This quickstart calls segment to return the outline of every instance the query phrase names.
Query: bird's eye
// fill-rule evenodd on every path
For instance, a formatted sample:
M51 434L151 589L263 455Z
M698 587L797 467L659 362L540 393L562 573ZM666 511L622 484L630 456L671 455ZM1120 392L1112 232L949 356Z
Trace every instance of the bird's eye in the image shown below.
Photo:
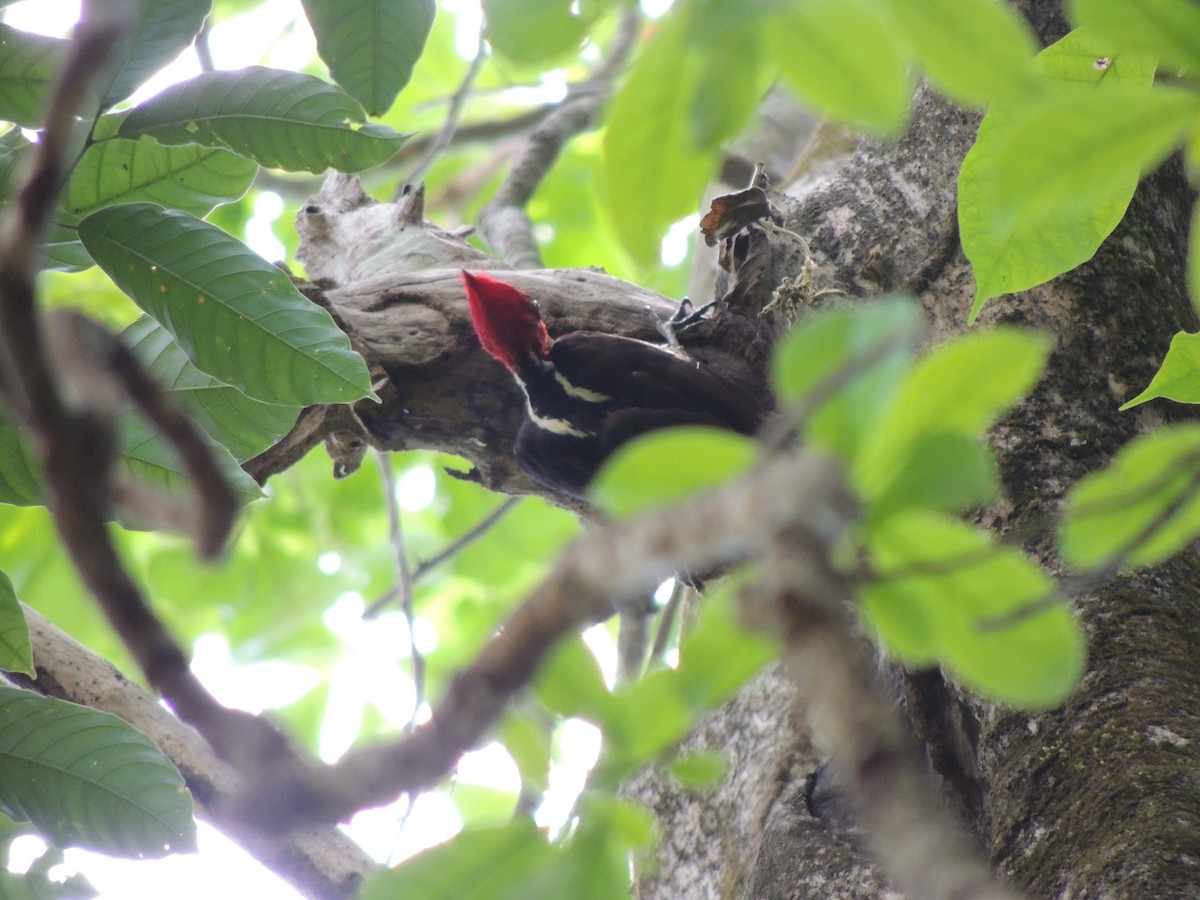
M533 304L534 309L540 312L541 307L539 302L535 300L531 300L532 306Z

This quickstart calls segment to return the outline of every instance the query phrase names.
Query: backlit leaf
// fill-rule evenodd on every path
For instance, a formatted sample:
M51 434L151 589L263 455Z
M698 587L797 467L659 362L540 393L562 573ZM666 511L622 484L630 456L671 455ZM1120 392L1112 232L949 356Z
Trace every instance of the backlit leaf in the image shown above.
M677 502L698 491L716 486L746 471L758 456L758 444L750 437L720 429L695 426L688 426L656 430L621 447L605 464L589 488L590 497L609 515L620 517L654 506Z
M1052 346L1048 337L1034 332L1005 326L986 332L968 334L943 343L919 361L902 380L892 405L866 445L853 471L855 483L867 498L879 498L898 473L902 472L914 447L931 434L955 434L979 438L998 416L1025 396L1040 377Z
M773 60L790 86L806 101L824 113L884 135L898 135L906 120L911 89L905 65L907 46L884 6L870 0L818 0L788 5L772 18L766 31Z
M986 533L942 514L912 510L895 515L869 533L867 544L876 578L860 591L860 605L864 618L889 650L911 665L927 665L937 660L956 678L975 691L1000 702L1031 709L1055 706L1068 696L1084 670L1085 648L1082 632L1070 609L1054 596L1054 581L1039 567L1014 548L994 544Z
M1065 560L1081 569L1104 566L1123 558L1129 565L1149 565L1173 555L1200 533L1200 426L1190 424L1165 427L1131 441L1107 467L1080 480L1067 496L1060 531L1060 548Z
M922 334L924 319L919 306L909 297L879 299L854 307L825 309L804 316L775 348L772 364L772 380L779 403L798 404L810 412L806 432L809 438L837 454L845 462L852 460L877 417L887 408ZM826 393L814 408L808 409L818 399L813 391Z
M888 0L891 9L905 30L919 60L935 87L960 103L981 105L1030 93L1035 83L1030 63L1037 48L1034 36L1018 12L1009 4L1000 0Z
M1151 54L1168 66L1195 74L1200 73L1200 7L1192 0L1073 0L1067 7L1073 21L1099 36L1108 39L1118 46Z

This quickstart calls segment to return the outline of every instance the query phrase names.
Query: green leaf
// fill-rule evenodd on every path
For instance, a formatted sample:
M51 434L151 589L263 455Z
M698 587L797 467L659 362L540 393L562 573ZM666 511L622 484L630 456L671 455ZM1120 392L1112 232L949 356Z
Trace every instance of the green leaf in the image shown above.
M289 431L302 407L267 403L251 398L196 368L170 334L149 316L139 319L126 328L121 337L144 366L168 392L174 395L206 433L225 448L238 460L248 459L275 443Z
M647 508L677 502L699 491L717 486L745 472L758 457L758 445L752 438L723 430L700 426L685 426L657 430L624 445L607 461L589 488L590 497L606 513L615 517L624 517Z
M890 651L911 665L926 665L937 659L962 683L993 700L1029 709L1047 708L1061 703L1072 691L1084 668L1085 646L1081 629L1068 607L1054 597L1054 581L1041 569L1013 548L995 545L985 532L931 511L910 511L891 517L883 525L870 531L867 544L877 579L860 592L860 607L865 620Z
M525 790L532 788L541 794L548 789L551 764L551 731L545 716L528 715L510 707L498 729L499 738L517 766Z
M808 417L806 435L816 443L836 453L845 463L853 459L876 418L887 408L921 336L925 316L912 298L897 297L874 300L861 306L823 310L803 317L792 331L775 348L772 364L772 380L780 403L807 405L814 401L809 392L822 391L830 394Z
M131 477L163 491L174 492L190 488L190 482L181 463L172 447L149 423L133 412L128 412L121 416L119 423L119 464ZM265 496L263 491L224 447L214 443L210 448L218 468L232 487L240 506ZM130 527L141 527L138 522L130 522Z
M873 0L818 0L790 5L771 18L765 30L774 63L797 94L818 111L886 136L898 136L905 126L911 89L905 65L907 47L884 6Z
M1200 425L1188 424L1160 428L1129 443L1103 470L1088 475L1074 486L1065 501L1059 535L1061 554L1069 564L1085 569L1106 566L1122 560L1132 566L1149 565L1168 558L1200 534Z
M420 898L424 900L523 900L532 896L527 885L554 860L557 854L531 820L521 817L504 826L464 831L449 841L422 852L395 869L381 871L368 879L361 893L362 900L392 900L399 897Z
M932 434L957 434L969 437L980 437L998 416L1024 397L1038 380L1051 350L1051 340L1043 334L1011 327L1002 327L989 331L964 335L940 345L918 362L902 381L887 415L873 432L853 470L855 484L867 499L882 498L920 441Z
M779 656L780 648L772 636L747 630L738 619L733 596L732 577L723 580L719 587L706 598L698 625L689 630L680 643L679 662L676 672L681 683L681 691L694 710L708 709L728 699L765 665Z
M260 400L274 403L302 405L353 401L370 394L369 376L364 362L326 312L300 295L286 275L224 232L189 215L148 204L131 204L101 209L79 223L79 234L90 254L120 288L170 332L198 368Z
M496 53L522 63L537 65L553 60L569 52L576 51L586 34L591 22L580 13L579 5L571 0L483 0L482 5L486 21L485 36Z
M174 765L149 739L113 715L12 688L0 688L0 806L29 821L58 846L79 846L118 857L153 858L196 849L191 797Z
M55 847L47 847L46 851L33 861L28 870L20 873L0 869L0 896L7 900L91 900L100 894L81 873L63 878L65 858L63 850ZM37 831L26 823L17 824L6 816L0 815L0 858L10 859L14 843L18 838L28 835L37 835Z
M1189 246L1187 268L1187 274L1189 291L1194 309L1200 310L1200 202L1194 206L1189 233ZM1200 139L1200 131L1194 136L1193 141Z
M348 4L335 0L302 0L304 9L316 37L318 52L336 82L361 104L369 115L381 115L391 107L398 93L410 80L414 66L421 55L434 20L435 6L433 0L370 0Z
M171 145L195 144L226 149L268 167L319 173L330 167L346 172L355 172L383 163L402 146L408 137L380 124L367 124L363 109L351 97L324 81L307 75L252 66L243 70L210 72L171 87L132 110L122 124L118 134L129 139L149 135L161 143Z
M660 669L617 692L605 718L601 723L605 739L605 768L608 773L633 771L682 739L693 729L700 710L690 705L682 690L683 686L676 670Z
M961 239L976 279L976 296L970 316L972 323L987 299L1000 294L1017 292L1040 284L1090 259L1123 217L1140 175L1136 168L1111 174L1089 204L1048 210L1045 215L1012 217L1000 213L999 181L1003 150L1024 120L1025 107L993 106L984 118L972 148L964 160L958 180L958 210ZM1105 92L1122 88L1149 91L1155 67L1137 54L1117 52L1117 48L1075 31L1046 49L1036 59L1037 67L1060 89Z
M649 267L659 264L661 241L671 224L697 209L703 187L716 168L714 156L692 143L692 111L707 62L690 50L688 8L665 15L624 85L611 104L604 140L604 162L607 210L624 245L639 264Z
M211 10L211 0L136 0L137 12L131 32L124 35L111 61L103 70L97 81L102 97L101 108L107 108L127 97L155 73L190 47Z
M39 268L46 271L79 272L92 267L94 262L77 237L75 230L53 222L48 225L45 239L41 247L41 256L39 260Z
M552 711L565 717L582 717L594 723L604 722L612 705L612 698L597 661L580 636L561 640L540 666L534 682L534 692L542 704Z
M1123 404L1119 409L1124 410L1156 398L1164 398L1183 403L1200 403L1200 334L1180 332L1173 337L1163 362L1147 387L1137 396ZM1192 239L1196 240L1197 231L1193 228Z
M706 61L698 73L691 113L689 136L692 147L714 152L725 142L739 133L759 107L763 95L770 85L763 77L768 74L760 64L763 53L761 34L757 19L747 16L741 3L726 1L695 6L692 28L688 41L689 53ZM730 66L713 63L725 59L736 59L738 64Z
M1072 21L1121 47L1151 54L1166 65L1195 75L1200 74L1200 7L1192 0L1072 0L1067 9Z
M28 627L11 581L6 573L0 570L0 670L11 672L21 672L32 677L36 677Z
M893 12L904 29L932 84L952 99L967 105L983 105L999 100L1027 95L1036 88L1030 64L1038 45L1028 26L1012 6L1001 0L887 0Z
M1132 173L1140 174L1154 167L1177 145L1200 113L1200 93L1159 86L1150 91L1059 92L1029 104L1004 141L996 147L996 230L1008 229L1015 220L1052 215L1057 212L1075 214L1114 199L1114 182L1125 183Z
M0 402L0 503L22 506L38 505L42 503L40 480L40 464L36 455L29 449L28 438L7 406Z
M32 129L41 125L50 91L65 58L68 41L24 32L0 23L0 118Z
M703 752L682 754L673 759L668 765L668 772L685 787L695 791L704 791L714 788L724 780L729 770L729 763L724 754L718 751L701 751Z
M907 458L884 491L869 507L868 516L879 521L900 510L917 507L949 512L957 512L989 503L999 495L999 478L994 457L986 443L978 437L952 433L932 432L916 440Z
M527 882L520 898L571 898L575 900L610 900L631 896L630 869L631 855L644 853L653 845L656 833L652 814L633 803L596 790L588 790L581 795L577 805L580 811L578 824L564 852L558 853Z
M108 205L146 201L203 216L219 204L240 198L252 183L258 167L251 161L227 151L194 146L167 147L148 137L137 140L113 139L100 141L89 148L70 175L62 204L72 222Z

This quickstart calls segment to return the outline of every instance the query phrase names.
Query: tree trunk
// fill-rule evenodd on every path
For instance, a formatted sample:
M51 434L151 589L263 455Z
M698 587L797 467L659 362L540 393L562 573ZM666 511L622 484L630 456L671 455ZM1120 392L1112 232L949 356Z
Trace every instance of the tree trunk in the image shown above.
M906 676L907 708L948 793L1000 872L1035 897L1179 897L1200 895L1200 592L1198 556L1191 549L1157 568L1119 577L1076 602L1088 636L1089 667L1077 692L1061 709L1033 716L979 701L932 671ZM1054 516L1070 485L1105 464L1132 437L1189 411L1160 401L1123 414L1117 408L1148 383L1176 330L1197 330L1185 283L1189 214L1194 198L1176 158L1142 185L1123 223L1091 262L1039 289L989 301L976 328L1004 322L1036 327L1055 336L1055 349L1045 378L1028 400L1002 423L993 437L1008 498L982 514L981 521L1001 534L1020 537L1053 573L1062 570L1053 553ZM699 728L693 743L726 751L736 770L725 788L702 798L688 795L651 772L635 784L633 794L656 809L665 835L658 873L642 886L641 897L877 897L884 889L865 856L823 831L804 803L811 764L802 747L779 740L793 722L787 690L767 677L714 717L721 729ZM978 120L921 91L909 132L895 145L864 144L834 180L788 204L786 227L807 237L820 266L818 280L862 297L900 290L918 293L939 337L964 330L975 287L957 236L955 187L958 168L973 139ZM1035 8L1034 22L1047 42L1063 34L1056 3L1042 3Z

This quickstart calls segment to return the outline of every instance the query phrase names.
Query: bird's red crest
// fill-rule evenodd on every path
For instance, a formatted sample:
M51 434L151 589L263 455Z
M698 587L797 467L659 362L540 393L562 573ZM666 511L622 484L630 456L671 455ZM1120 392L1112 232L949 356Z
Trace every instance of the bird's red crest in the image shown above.
M468 300L472 323L484 350L511 370L517 370L522 358L531 354L538 358L545 357L550 346L546 328L536 304L529 296L514 286L483 274L472 273L462 270L461 277Z

